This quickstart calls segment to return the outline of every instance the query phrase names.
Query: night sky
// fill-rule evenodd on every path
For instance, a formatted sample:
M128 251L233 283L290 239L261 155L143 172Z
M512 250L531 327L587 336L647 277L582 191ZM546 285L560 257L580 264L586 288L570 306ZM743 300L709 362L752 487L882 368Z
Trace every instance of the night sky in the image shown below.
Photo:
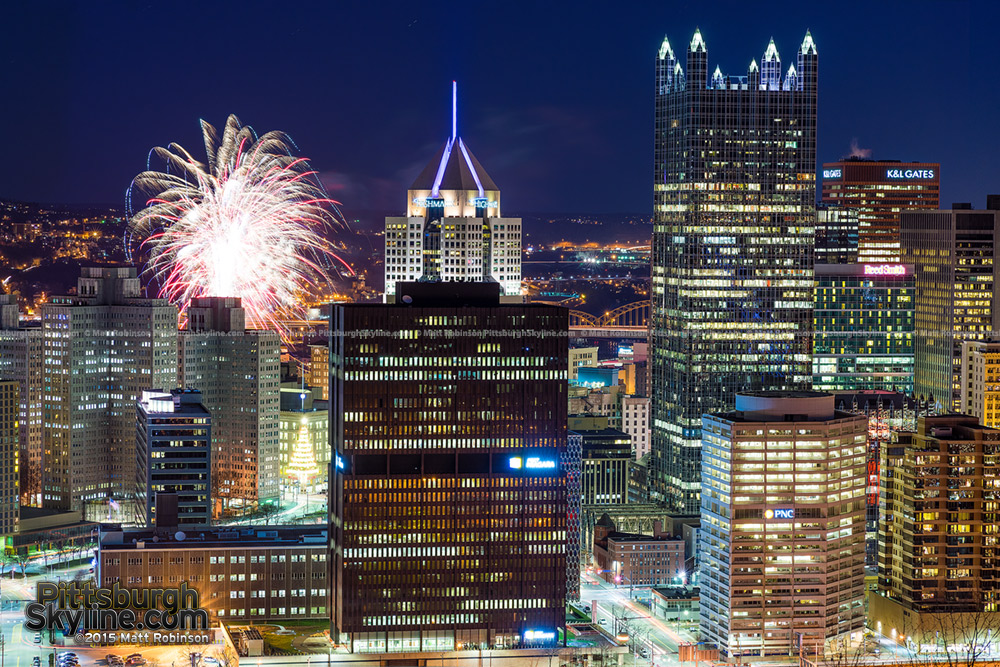
M852 141L876 158L942 162L942 202L971 201L982 207L987 193L1000 191L1000 44L995 37L1000 3L955 1L773 2L430 2L116 2L93 0L79 3L11 2L0 21L0 111L7 157L0 165L0 197L28 201L122 205L131 178L144 169L149 148L176 141L201 158L199 117L221 127L231 112L258 131L287 130L349 214L353 209L402 210L408 185L450 133L450 81L459 81L459 133L504 192L505 213L650 213L652 202L653 59L665 33L682 61L695 26L700 26L708 47L710 71L719 63L724 73L743 74L773 36L787 70L808 27L820 56L819 161L832 161L850 153Z

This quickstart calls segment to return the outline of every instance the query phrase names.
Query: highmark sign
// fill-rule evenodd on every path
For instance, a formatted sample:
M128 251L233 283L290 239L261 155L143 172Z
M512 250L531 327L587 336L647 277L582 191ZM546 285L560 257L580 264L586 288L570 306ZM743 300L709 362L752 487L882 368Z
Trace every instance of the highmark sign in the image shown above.
M509 462L510 468L515 469L547 469L551 470L556 468L556 460L543 459L536 456L533 456L522 459L521 457L510 457Z
M895 179L927 180L935 178L935 170L931 169L888 169L886 173L886 178Z

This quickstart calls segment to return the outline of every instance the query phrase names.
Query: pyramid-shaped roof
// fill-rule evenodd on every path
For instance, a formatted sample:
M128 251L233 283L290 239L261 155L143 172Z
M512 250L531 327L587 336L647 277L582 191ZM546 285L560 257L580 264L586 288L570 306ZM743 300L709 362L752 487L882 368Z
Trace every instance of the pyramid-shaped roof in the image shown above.
M436 194L442 190L478 190L481 195L486 191L499 191L498 187L479 162L460 138L455 138L447 141L418 176L411 187L411 190L429 190Z

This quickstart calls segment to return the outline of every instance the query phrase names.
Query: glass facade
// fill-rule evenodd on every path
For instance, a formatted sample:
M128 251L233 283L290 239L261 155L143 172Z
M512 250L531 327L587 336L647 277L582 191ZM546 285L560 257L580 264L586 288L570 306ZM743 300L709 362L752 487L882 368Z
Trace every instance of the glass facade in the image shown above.
M961 343L967 340L982 340L990 337L1000 324L1000 314L995 306L998 267L994 262L997 234L1000 229L1000 214L996 211L977 211L957 209L948 211L906 212L901 217L903 260L914 266L915 286L915 345L914 392L919 397L933 398L938 413L961 410Z
M567 494L567 310L547 305L501 305L498 284L400 283L397 305L335 305L332 314L330 426L336 473L331 482L331 535L333 547L333 628L357 652L525 645L527 631L546 637L564 625L570 504Z
M817 216L815 236L815 264L853 264L858 262L859 222L857 210L838 206L820 205L817 209Z
M813 373L813 386L815 390L836 391L884 390L912 394L913 386L914 291L912 267L901 265L817 265L815 267Z
M701 417L704 413L730 409L737 390L807 388L811 380L810 345L812 310L818 55L808 33L793 64L782 78L782 62L772 40L759 67L754 61L745 76L723 76L717 68L709 80L707 52L699 31L688 47L686 73L665 39L656 59L656 89L654 219L652 269L653 431L651 481L652 499L665 501L673 511L699 512Z

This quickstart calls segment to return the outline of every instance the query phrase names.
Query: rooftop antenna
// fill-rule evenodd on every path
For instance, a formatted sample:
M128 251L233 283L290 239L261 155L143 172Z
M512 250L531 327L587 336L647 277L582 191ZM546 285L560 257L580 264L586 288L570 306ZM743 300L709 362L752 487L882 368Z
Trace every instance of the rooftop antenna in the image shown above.
M457 135L457 81L453 80L453 89L452 122L452 141L454 141Z

